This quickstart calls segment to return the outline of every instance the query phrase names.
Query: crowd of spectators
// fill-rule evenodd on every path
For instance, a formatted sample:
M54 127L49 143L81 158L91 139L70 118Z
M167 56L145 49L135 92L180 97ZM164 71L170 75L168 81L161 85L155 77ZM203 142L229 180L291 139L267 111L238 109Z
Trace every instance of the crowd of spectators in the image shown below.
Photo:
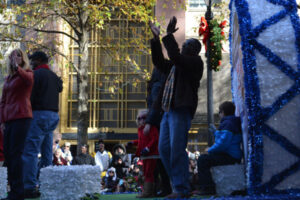
M57 166L76 165L95 165L99 166L102 173L101 176L101 191L104 193L127 192L141 192L143 188L144 180L143 165L143 161L138 157L133 154L128 154L126 150L126 146L122 144L117 144L112 148L112 152L105 149L105 145L103 139L98 141L99 148L97 152L89 155L86 145L82 145L81 152L78 156L72 155L70 148L71 144L68 142L65 143L62 148L55 144L53 148L53 165ZM197 185L197 160L200 154L199 150L193 153L187 150L187 153L190 160L189 170L190 174L189 180L192 187L196 189L195 185ZM158 185L161 183L158 177L155 184ZM157 186L157 193L159 189Z

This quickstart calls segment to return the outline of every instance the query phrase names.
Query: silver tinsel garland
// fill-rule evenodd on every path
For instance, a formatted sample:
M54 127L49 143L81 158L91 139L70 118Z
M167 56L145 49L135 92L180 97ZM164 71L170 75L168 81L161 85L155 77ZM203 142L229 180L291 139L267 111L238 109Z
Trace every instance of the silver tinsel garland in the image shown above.
M75 200L79 199L84 196L88 193L100 193L101 185L101 172L99 166L82 165L80 166L52 166L41 169L40 178L40 185L41 199L46 200Z

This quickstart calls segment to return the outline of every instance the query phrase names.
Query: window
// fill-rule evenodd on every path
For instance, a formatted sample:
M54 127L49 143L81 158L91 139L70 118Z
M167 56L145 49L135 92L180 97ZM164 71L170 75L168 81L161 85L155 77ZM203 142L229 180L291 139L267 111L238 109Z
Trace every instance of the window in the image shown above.
M201 8L206 7L205 1L203 0L189 0L188 2L189 8L193 9L197 9Z
M89 102L88 106L89 112L89 128L96 128L100 129L106 127L114 129L136 128L136 123L135 121L138 109L146 108L146 101L147 85L146 80L139 77L140 73L133 68L130 62L118 61L124 59L126 55L140 67L140 71L151 71L151 61L149 53L141 51L141 49L149 49L148 36L146 33L147 26L124 19L110 21L105 29L95 29L90 32L90 42L94 44L89 47L89 93ZM69 70L68 102L67 111L68 114L66 128L72 128L76 127L77 121L77 96L78 98L77 89L76 71ZM70 46L71 57L74 63L78 64L78 48L75 43ZM144 47L137 46L135 41L142 39ZM118 52L119 59L111 52ZM111 90L115 91L113 94Z

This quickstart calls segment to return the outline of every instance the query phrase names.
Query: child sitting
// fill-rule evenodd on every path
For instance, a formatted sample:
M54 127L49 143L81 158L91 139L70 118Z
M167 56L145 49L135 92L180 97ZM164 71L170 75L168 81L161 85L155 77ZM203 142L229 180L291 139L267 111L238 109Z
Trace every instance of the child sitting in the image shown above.
M210 168L214 166L225 165L229 165L241 162L242 155L241 144L242 139L241 122L239 117L234 117L235 109L235 105L231 102L223 102L219 107L219 115L221 119L219 129L217 130L214 125L210 125L209 131L213 133L215 137L215 142L210 148L206 149L206 153L200 155L198 159L198 175L199 179L200 191L196 192L197 194L204 195L211 195L215 194L215 185L212 179Z
M117 191L119 180L116 175L116 172L114 167L112 167L108 169L105 177L104 178L104 191L107 192L113 192Z
M155 190L154 183L154 170L156 166L156 159L152 158L147 158L147 156L151 156L158 155L158 130L155 126L151 126L150 130L148 134L144 134L143 130L145 126L145 121L147 114L147 110L140 110L138 114L137 120L138 130L138 140L133 141L133 144L138 146L136 152L136 156L139 156L143 157L143 162L144 182L143 191L139 196L138 194L137 198L146 198L153 197L154 195Z
M141 187L143 183L143 176L138 165L134 165L133 169L132 170L128 175L126 178L126 182L128 183L128 191L131 192L139 192L141 191Z

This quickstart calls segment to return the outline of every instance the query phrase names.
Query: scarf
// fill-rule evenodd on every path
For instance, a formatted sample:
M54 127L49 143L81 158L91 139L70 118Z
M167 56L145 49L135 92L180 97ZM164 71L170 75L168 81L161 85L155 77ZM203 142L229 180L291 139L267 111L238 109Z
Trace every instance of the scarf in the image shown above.
M166 81L164 90L163 94L162 103L162 109L166 112L168 112L170 108L173 94L174 90L175 76L175 67L174 65L171 69L171 70Z
M37 70L42 68L50 70L49 66L47 64L43 64L38 66L33 70Z

